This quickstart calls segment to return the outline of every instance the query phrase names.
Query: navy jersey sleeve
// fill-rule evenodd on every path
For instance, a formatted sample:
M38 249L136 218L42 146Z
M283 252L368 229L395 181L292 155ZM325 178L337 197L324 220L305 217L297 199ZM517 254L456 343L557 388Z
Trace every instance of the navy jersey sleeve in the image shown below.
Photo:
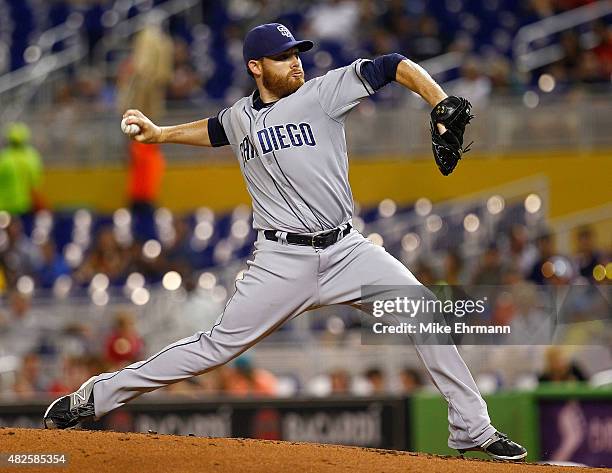
M230 144L228 139L224 128L221 122L217 116L208 118L208 133L211 144L214 147L224 146Z

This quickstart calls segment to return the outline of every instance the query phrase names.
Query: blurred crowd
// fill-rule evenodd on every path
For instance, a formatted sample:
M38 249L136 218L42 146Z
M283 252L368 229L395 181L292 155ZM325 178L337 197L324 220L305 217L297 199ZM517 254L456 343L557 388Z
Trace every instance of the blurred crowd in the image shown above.
M560 45L562 58L526 74L514 63L512 41L520 27L565 11L594 2L589 0L526 0L515 2L507 0L427 2L423 0L364 1L360 0L321 0L314 2L278 2L271 0L229 0L217 2L202 2L201 6L167 20L149 13L149 26L135 36L129 54L114 50L106 59L115 64L111 67L102 64L98 47L114 25L105 14L112 6L111 2L55 2L46 14L57 23L70 17L71 7L86 18L82 25L91 53L86 65L74 69L66 80L61 81L55 93L57 104L63 107L85 102L109 109L124 108L125 103L137 101L143 89L153 89L170 100L171 105L190 103L196 105L208 100L230 103L252 90L252 84L242 65L241 45L244 33L256 23L278 21L284 23L298 36L314 38L318 46L315 52L302 57L308 77L319 75L332 68L345 65L358 57L372 57L391 52L399 52L416 61L422 61L449 52L458 52L464 55L461 67L438 78L444 81L453 80L453 87L476 103L486 100L489 95L518 93L538 86L541 75L554 79L552 87L546 83L543 88L546 92L565 92L581 84L609 84L612 70L612 30L609 17L539 40L537 47ZM160 111L151 103L154 115ZM382 99L397 97L383 94ZM22 44L21 55L28 45Z
M139 329L132 311L149 302L149 295L143 300L139 292L147 288L150 292L181 289L188 300L203 300L207 303L217 296L212 287L223 288L220 302L211 309L216 317L233 285L236 266L226 262L202 272L194 266L193 238L197 227L190 218L175 218L171 235L165 245L125 240L116 225L100 226L91 245L80 258L74 259L75 242L68 243L61 252L51 239L36 231L25 233L22 219L0 212L0 335L2 354L14 357L16 378L7 387L0 368L0 383L5 393L25 399L39 391L51 394L70 391L89 375L115 369L141 359L159 346L146 346L147 338ZM584 226L575 233L575 252L563 255L555 248L555 235L546 232L532 237L525 225L515 224L493 242L479 255L469 258L452 249L421 258L413 265L406 263L420 281L427 285L465 286L470 284L507 287L514 299L499 297L492 305L490 320L496 324L511 325L516 336L513 343L518 345L542 326L542 319L532 303L536 288L575 284L584 287L612 282L611 255L597 247L593 230ZM424 385L424 374L410 369L395 373L385 373L378 367L368 368L357 374L340 367L309 380L269 372L254 365L251 358L243 356L230 365L207 375L169 387L168 392L197 396L206 394L253 395L288 395L298 393L310 395L404 393ZM354 311L338 309L333 315L316 313L308 319L309 330L322 340L341 342L360 328L360 315ZM545 358L549 367L540 374L540 381L584 380L589 377L564 355L552 352ZM115 300L113 307L125 307L115 314L110 324L92 325L78 314L94 307L109 304L108 292ZM582 345L589 341L583 337L603 336L600 320L598 325L581 324L567 344ZM149 334L162 331L173 333L182 322L184 306L178 304L172 310L174 327L161 329L151 317L147 319ZM586 307L582 299L579 310L590 322L589 313L600 301L588 295ZM60 316L70 299L75 304L68 312L75 315L66 322ZM201 330L202 317L196 319L188 331ZM205 310L197 303L194 310L201 317ZM173 283L168 274L173 274L178 278ZM82 306L82 296L89 302Z

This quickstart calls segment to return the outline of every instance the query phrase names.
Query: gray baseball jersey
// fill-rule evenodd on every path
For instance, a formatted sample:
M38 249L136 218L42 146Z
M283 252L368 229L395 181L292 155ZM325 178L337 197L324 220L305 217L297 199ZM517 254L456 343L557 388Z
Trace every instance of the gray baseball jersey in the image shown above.
M255 229L272 229L296 233L306 233L332 229L349 220L352 215L353 201L348 179L348 165L344 126L344 121L349 111L374 90L360 74L360 65L364 60L360 59L345 67L333 70L322 76L308 81L294 93L258 110L254 105L256 94L238 100L233 106L222 111L218 116L240 165L247 187L252 199Z

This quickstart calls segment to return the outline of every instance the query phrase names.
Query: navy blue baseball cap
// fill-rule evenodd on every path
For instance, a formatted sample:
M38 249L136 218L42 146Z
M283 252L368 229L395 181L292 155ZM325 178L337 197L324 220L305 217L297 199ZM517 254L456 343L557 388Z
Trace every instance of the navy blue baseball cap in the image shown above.
M308 40L297 41L287 27L279 23L270 23L258 26L250 30L245 37L243 48L243 57L246 64L250 60L256 60L268 56L274 56L296 46L301 53L309 50L313 47L314 43Z

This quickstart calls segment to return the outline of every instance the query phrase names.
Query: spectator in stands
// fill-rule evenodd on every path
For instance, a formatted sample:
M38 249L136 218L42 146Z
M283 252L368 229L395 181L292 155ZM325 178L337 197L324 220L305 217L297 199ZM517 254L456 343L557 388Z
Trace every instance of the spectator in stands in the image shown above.
M538 257L528 274L528 279L538 284L545 284L549 278L555 273L550 266L552 263L551 259L555 256L555 251L554 236L550 233L546 233L539 236L536 241L536 245L538 250Z
M446 46L444 36L440 30L438 23L434 17L427 15L423 15L418 21L417 34L413 35L410 42L411 46L410 50L413 61L419 61L443 54Z
M116 313L113 330L106 339L105 344L105 355L106 359L112 366L111 370L116 370L141 359L144 351L144 341L136 329L134 317L131 313L124 311Z
M577 76L580 82L584 84L589 84L610 83L610 76L605 74L602 65L599 61L596 54L592 51L585 51L581 56L578 65L578 74Z
M40 286L44 288L52 288L57 278L63 275L70 275L71 270L62 253L57 251L55 241L48 239L39 246L41 251L42 261L40 268L37 272L37 278Z
M166 89L172 77L172 65L173 47L171 39L163 28L163 19L153 10L147 18L147 26L136 36L133 47L133 52L129 61L129 66L122 69L125 73L118 81L118 107L121 111L128 109L137 109L153 119L158 118L164 113Z
M565 70L573 82L578 82L580 79L579 72L580 68L579 67L582 60L583 50L582 45L581 47L578 34L574 30L569 30L561 33L560 44L562 51L562 58L558 62Z
M95 106L98 111L103 111L104 105L102 101L103 95L104 82L99 70L93 67L87 67L79 71L74 84L74 89L78 97L82 100L93 106Z
M154 221L154 213L157 199L158 199L165 170L165 158L159 145L143 144L131 139L129 144L128 191L128 196L133 219L133 231L136 239L148 240L156 237Z
M551 343L554 330L553 313L548 313L542 309L542 294L538 294L538 288L532 283L524 281L516 284L511 287L507 303L508 309L505 314L494 314L495 322L501 325L510 325L511 331L510 335L504 339L504 343L519 345L543 345ZM498 299L504 299L508 296L504 294Z
M115 237L111 226L105 226L100 229L97 235L96 242L92 250L83 263L76 272L74 277L79 283L87 284L95 274L100 273L106 274L112 283L116 283L124 278L126 269L129 265L128 253L120 246Z
M406 3L402 0L391 0L384 3L385 11L381 14L374 10L376 9L371 7L368 11L370 18L364 18L364 12L362 9L362 21L366 21L373 24L376 19L382 28L394 36L398 37L402 43L407 43L410 35L414 30L414 21L410 16L408 12ZM375 2L363 2L372 6Z
M189 218L185 217L178 217L174 219L174 229L175 235L172 244L168 246L164 253L167 263L169 269L179 272L184 279L188 279L193 270L192 262L194 255L194 251L191 246L191 241L192 231Z
M466 278L467 276L463 259L457 250L452 249L446 253L444 261L445 276L443 283L454 286L459 286L466 283Z
M508 247L504 253L503 262L505 267L509 268L513 268L521 274L525 276L529 274L538 256L536 248L530 243L527 228L521 224L514 224L510 230Z
M55 397L73 392L82 384L83 380L87 379L92 375L90 362L89 359L81 356L70 355L63 357L62 366L62 372L51 382L47 388L47 394L51 397Z
M419 371L413 368L407 367L402 369L399 375L400 383L400 390L402 394L411 394L416 391L420 389L424 384L422 377Z
M343 369L335 369L329 374L330 384L330 395L345 395L349 393L351 380L349 373Z
M276 377L268 371L254 366L251 357L243 354L235 360L232 367L228 367L224 374L224 378L223 383L225 392L230 395L243 397L248 396L273 396L277 393L278 387L278 383Z
M202 80L193 65L190 56L189 45L183 40L179 38L175 38L173 42L174 50L174 60L173 75L168 87L168 98L175 101L185 101L195 97L201 90Z
M364 376L369 385L368 394L373 395L380 395L385 394L386 390L386 382L385 377L381 369L377 368L370 368L365 372Z
M16 377L13 387L13 393L20 399L30 399L45 392L41 377L40 368L40 359L37 353L31 352L23 356L20 369Z
M603 21L597 21L593 27L593 32L595 36L597 44L593 50L601 66L604 76L607 80L611 80L612 72L612 26L608 25Z
M473 278L472 284L477 285L498 285L502 284L503 270L500 251L496 243L492 243L487 248L481 258L480 265L479 265Z
M512 70L512 66L510 62L506 57L496 54L487 61L486 70L487 68L487 75L491 81L492 95L508 95L513 91L512 76L511 74Z
M436 284L437 279L431 266L426 263L425 260L420 260L416 265L415 272L415 276L423 285L427 286L431 286Z
M25 234L23 230L23 226L20 218L14 216L10 221L6 229L7 241L6 247L0 251L0 259L2 261L6 275L7 281L9 287L14 287L19 277L25 275L33 275L39 270L42 264L42 257L39 248Z
M602 255L595 249L595 245L593 239L593 233L592 228L587 226L579 229L577 235L577 250L575 260L578 271L581 276L590 281L594 281L593 269L602 262Z
M539 382L567 382L586 381L587 377L576 363L570 359L559 347L553 346L546 351L545 366L544 371L539 375Z
M30 143L31 134L29 129L24 123L10 123L5 130L5 138L8 145L0 151L0 209L15 215L22 215L31 213L42 205L39 188L42 174L42 161L40 155Z
M69 351L71 355L79 356L90 356L99 351L99 346L100 341L96 332L95 327L90 323L84 321L82 322L71 322L63 327L62 340L63 351ZM97 372L104 372L103 368Z
M488 102L491 92L491 80L483 74L481 60L475 56L470 56L462 65L460 77L452 88L452 94L467 98L475 108L484 107Z
M356 37L356 31L359 23L360 11L359 4L354 0L329 0L331 1L321 2L311 7L307 14L310 33L319 39L341 42L351 40Z

